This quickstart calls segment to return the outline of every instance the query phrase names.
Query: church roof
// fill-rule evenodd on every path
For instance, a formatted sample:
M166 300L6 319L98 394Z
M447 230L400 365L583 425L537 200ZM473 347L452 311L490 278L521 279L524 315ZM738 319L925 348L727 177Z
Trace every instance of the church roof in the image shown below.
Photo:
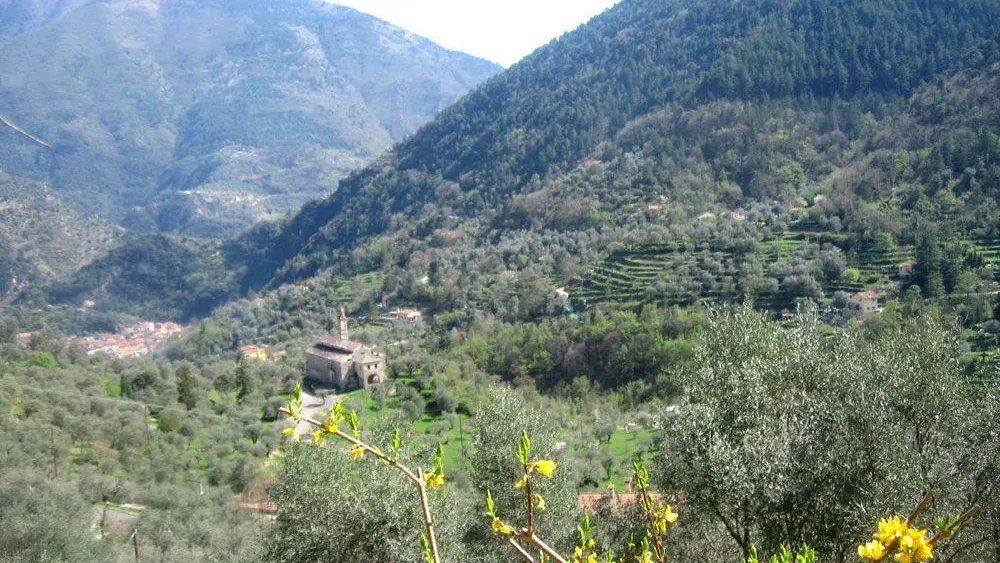
M348 353L332 350L324 346L318 345L310 349L307 353L310 357L311 356L342 363L350 361L353 361L354 357L352 353Z
M326 348L350 354L363 347L363 344L331 335L321 337L319 344L318 342L313 348Z
M383 359L380 354L375 353L371 354L365 354L359 355L355 357L355 361L361 364L368 364L383 361Z

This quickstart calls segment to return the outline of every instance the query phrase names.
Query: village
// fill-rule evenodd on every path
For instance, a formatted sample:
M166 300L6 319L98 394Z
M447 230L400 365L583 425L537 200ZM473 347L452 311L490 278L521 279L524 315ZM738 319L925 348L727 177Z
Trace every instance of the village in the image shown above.
M157 350L174 336L181 334L186 330L183 326L173 322L161 322L141 321L133 325L121 328L114 334L103 333L92 336L66 338L67 342L78 345L85 350L88 355L103 353L113 357L124 358L144 357Z

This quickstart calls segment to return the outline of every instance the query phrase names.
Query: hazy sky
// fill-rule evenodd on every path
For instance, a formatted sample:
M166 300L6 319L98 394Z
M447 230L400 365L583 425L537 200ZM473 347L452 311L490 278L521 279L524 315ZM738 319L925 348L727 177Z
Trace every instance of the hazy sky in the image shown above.
M615 4L619 0L508 0L498 1L476 0L332 0L337 4L345 5L373 15L414 33L426 37L447 48L461 51L509 66L542 45L581 24Z

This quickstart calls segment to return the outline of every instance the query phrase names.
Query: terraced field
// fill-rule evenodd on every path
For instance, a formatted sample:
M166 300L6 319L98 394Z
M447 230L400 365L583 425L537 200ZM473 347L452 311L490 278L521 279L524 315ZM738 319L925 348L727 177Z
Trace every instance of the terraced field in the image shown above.
M588 274L570 284L569 291L572 297L588 304L611 304L624 308L635 307L648 300L680 305L698 302L729 301L742 299L739 265L745 257L736 252L728 252L695 247L688 241L629 247L616 252L590 270ZM890 251L867 248L858 253L857 261L860 277L855 283L840 279L823 287L828 296L837 291L854 293L898 277L898 265L911 257L909 248ZM761 242L758 246L758 254L766 275L772 265L783 259L800 255L806 245L828 243L842 246L846 241L845 235L800 230L786 232L776 239ZM777 310L794 306L794 301L779 297L760 297L757 306ZM1000 242L983 244L983 252L1000 261Z
M973 242L976 251L984 260L987 263L995 264L1000 263L1000 239L978 239Z
M735 261L738 257L731 253L691 248L683 244L648 245L623 249L597 265L583 278L571 284L569 290L573 298L581 299L588 303L612 303L625 307L636 306L651 298L664 301L670 304L684 304L699 300L730 299L738 283L738 271ZM677 272L699 272L697 276L677 276Z

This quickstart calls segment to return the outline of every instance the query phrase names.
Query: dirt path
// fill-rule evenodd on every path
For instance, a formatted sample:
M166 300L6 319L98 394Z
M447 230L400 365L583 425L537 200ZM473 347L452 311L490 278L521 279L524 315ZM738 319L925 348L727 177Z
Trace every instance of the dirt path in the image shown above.
M52 147L47 143L34 136L22 129L0 114L0 123L8 127L31 140L40 145L51 149Z
M304 390L301 393L301 399L303 407L303 415L312 418L320 420L324 419L336 400L336 395L329 395L324 398L310 394ZM308 439L315 429L308 423L304 421L299 423L296 427L294 435L298 439Z

